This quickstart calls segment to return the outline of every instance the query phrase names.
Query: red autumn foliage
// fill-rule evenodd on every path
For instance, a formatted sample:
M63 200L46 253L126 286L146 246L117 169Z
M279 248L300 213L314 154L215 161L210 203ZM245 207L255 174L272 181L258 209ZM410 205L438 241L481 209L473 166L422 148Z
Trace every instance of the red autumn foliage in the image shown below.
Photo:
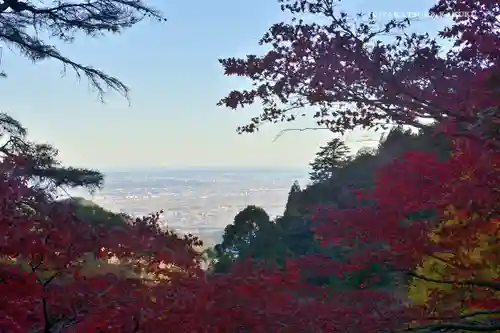
M354 22L346 13L337 13L337 0L280 0L283 9L297 19L293 23L275 23L259 42L264 45L269 46L270 50L262 56L249 55L244 59L227 58L220 60L227 75L245 76L252 81L253 89L232 91L218 103L234 109L254 104L259 100L263 105L261 114L252 118L250 123L239 128L239 132L252 132L265 122L290 121L309 113L300 111L305 106L317 110L312 116L321 124L326 125L337 133L360 126L365 127L384 126L388 121L421 127L420 119L442 121L449 119L474 124L478 111L497 105L498 95L484 87L484 82L491 79L491 74L498 74L499 62L498 51L499 5L497 0L453 1L440 1L430 12L435 15L450 15L457 12L470 14L456 17L453 25L443 30L440 36L453 42L456 47L446 52L439 46L439 42L428 35L408 32L411 22L405 19L380 22L370 15L365 15ZM305 13L320 18L321 23L300 20ZM384 43L378 39L391 40Z
M30 194L29 184L13 176L18 161L4 161L0 167L0 252L3 260L0 265L0 332L191 332L195 333L230 332L388 332L403 328L411 319L426 322L431 313L401 306L400 297L391 290L372 290L368 280L353 291L336 291L307 284L300 274L310 270L339 276L377 262L410 274L426 255L456 248L456 242L466 247L479 231L491 233L491 219L498 216L500 180L500 155L495 145L483 145L497 138L480 123L482 110L500 105L498 94L490 87L499 67L499 2L494 0L442 1L431 10L436 14L470 10L474 15L459 18L441 34L456 41L457 47L443 56L436 42L426 36L414 34L391 43L377 43L377 25L370 19L353 30L346 15L335 16L331 1L298 1L280 0L285 9L297 16L305 12L324 15L331 21L327 24L280 23L273 26L261 42L274 46L265 56L222 60L227 74L248 76L258 85L253 90L232 92L222 103L230 107L251 104L259 97L264 103L263 113L240 131L253 131L261 122L294 119L289 110L309 105L318 107L317 120L340 132L358 126L371 127L390 121L419 126L419 118L428 118L457 126L446 126L457 137L453 158L442 161L429 154L413 152L380 169L374 189L365 191L359 198L369 199L372 205L354 209L319 211L315 219L321 222L316 231L322 242L364 247L352 255L348 263L335 263L318 256L308 256L288 263L285 269L269 265L240 262L226 275L211 275L201 270L196 238L180 237L159 227L157 215L119 227L89 224L76 218L70 209L57 209L42 203L33 210L23 202ZM443 233L445 240L437 245L429 240L429 232L443 219L443 210L450 205L478 217L466 228L460 225L449 226ZM111 258L118 259L137 274L87 274L85 261ZM454 281L499 291L496 281L474 281L473 271L470 281ZM405 221L411 214L432 209L434 218ZM460 313L452 313L442 327L460 324ZM409 23L392 21L386 26L389 30L402 28ZM482 306L490 309L499 303L493 298L483 300ZM342 102L350 103L339 109L334 107Z
M438 122L443 130L455 138L453 158L443 161L429 153L413 152L378 170L376 187L359 196L370 200L371 205L347 210L324 209L313 218L324 222L315 230L322 244L342 244L352 247L363 245L346 264L334 263L316 258L302 258L303 267L318 266L332 274L342 274L380 263L402 273L415 276L415 269L425 257L437 252L455 252L457 247L472 248L479 234L497 235L498 225L491 222L499 217L500 179L499 73L500 63L500 3L495 0L440 0L429 12L438 16L457 14L450 25L440 32L439 36L452 42L454 47L446 52L428 34L400 33L411 25L407 20L393 20L382 26L371 16L361 16L355 25L346 13L337 13L334 0L280 0L283 9L294 15L295 22L274 24L259 42L270 47L263 56L250 55L243 59L228 58L220 60L227 75L244 76L252 81L252 89L231 92L219 104L235 109L259 102L263 105L261 114L252 118L249 124L238 128L238 132L253 132L266 122L293 121L298 115L296 111L307 106L318 110L312 115L319 124L341 133L356 127L375 128L393 123L422 127L423 118ZM376 296L363 284L357 292L357 311L352 311L350 326L337 326L338 331L352 326L360 332L392 330L405 327L400 322L426 322L437 314L410 307L402 313L403 308L373 301L374 297L382 300L383 292ZM462 214L473 218L470 224L447 226L440 231L441 241L437 245L428 236L446 218L445 209L452 205ZM448 313L446 320L441 317L439 325L444 329L472 329L463 322L463 313ZM471 281L442 281L453 285L466 284L499 292L497 281L478 281L474 271L469 267ZM481 301L484 309L494 310L493 305L498 303L494 295ZM300 20L304 13L322 18L321 23ZM475 322L476 328L496 330L489 321ZM391 34L396 37L382 43L376 39ZM431 217L413 217L423 212L432 212ZM399 318L389 323L382 318ZM375 312L380 320L374 320Z
M174 234L159 229L157 217L152 217L113 229L105 225L92 226L89 222L78 220L71 211L63 207L55 208L41 204L34 211L22 202L32 193L24 180L12 177L17 164L4 161L0 167L0 214L1 218L0 229L1 238L0 291L2 298L0 305L0 332L132 332L134 327L139 327L141 332L151 332L150 327L157 321L159 310L164 309L168 298L172 303L174 295L165 292L160 298L155 294L156 283L160 274L168 276L171 283L179 279L193 277L200 273L199 258L193 247L199 241L189 238L180 239ZM148 273L154 274L151 280L141 280L133 276L120 276L112 274L81 274L82 269L96 261L113 256L125 262L137 263ZM176 266L178 273L170 267L162 267L161 262ZM168 292L169 286L162 289Z
M416 275L415 269L427 257L439 253L455 253L458 249L475 249L479 235L489 235L496 238L493 243L498 242L499 229L497 223L491 223L500 218L499 206L500 176L500 152L486 150L476 140L465 146L456 145L454 157L444 161L438 161L433 155L422 153L410 153L380 170L377 175L377 183L373 191L367 191L374 204L369 207L347 210L319 212L317 218L325 220L315 231L322 236L323 242L354 246L359 241L372 246L352 255L350 259L355 265L331 264L333 271L347 272L367 267L376 262L389 265L394 269L424 280L431 281L429 277ZM467 284L481 291L494 291L480 300L472 299L473 304L463 298L463 309L472 308L495 311L498 305L498 293L500 286L495 278L484 280L484 276L474 270L483 267L471 263L470 266L461 268L470 274L467 279L438 280L434 281L457 286ZM435 327L455 329L469 327L461 318L463 313L448 313L446 320L440 319L438 324L434 323L438 309L422 311L418 308L408 307L405 321L416 321L422 323L431 321ZM429 236L440 223L447 220L445 212L450 205L468 216L476 215L468 224L445 225L440 232L441 242L435 243ZM412 214L433 210L432 218L412 218L410 223L406 223ZM479 320L479 326L483 328L492 326ZM439 294L435 294L434 299L439 302ZM498 263L494 257L492 263ZM383 313L391 315L389 310ZM368 293L365 300L370 299Z

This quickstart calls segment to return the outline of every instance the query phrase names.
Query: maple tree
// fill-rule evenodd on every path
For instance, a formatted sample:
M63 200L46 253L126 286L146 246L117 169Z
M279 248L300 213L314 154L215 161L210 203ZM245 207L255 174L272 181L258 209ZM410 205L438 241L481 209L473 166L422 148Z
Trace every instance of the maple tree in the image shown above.
M2 297L0 304L0 331L5 332L138 332L153 331L148 327L158 321L158 313L151 310L158 308L166 308L167 300L175 303L175 293L167 291L177 279L193 277L200 273L199 260L195 247L201 245L198 239L186 236L182 239L172 232L161 230L158 223L159 215L154 215L121 225L93 224L78 219L66 205L51 206L43 202L36 207L36 211L23 209L23 196L29 196L31 190L23 177L13 177L13 170L23 162L6 159L2 162L0 187L1 211L0 233L2 237L0 252L2 259L0 266L0 286Z
M473 275L483 280L493 280L499 278L499 260L497 252L498 248L498 234L500 230L496 227L498 220L489 220L490 228L485 230L475 230L483 234L478 234L468 246L464 246L460 243L455 243L456 248L454 252L434 253L426 258L417 269L419 274L431 277L435 280L447 280L458 277L469 278ZM480 294L483 290L475 290L469 286L459 285L451 285L443 283L431 282L415 278L410 286L410 297L415 303L419 303L428 307L434 306L434 311L443 311L446 307L455 308L459 306L459 310L470 310L463 307L462 299L467 297L471 305L480 304L485 295ZM439 243L443 231L447 229L447 225L454 225L461 224L464 228L479 216L469 217L465 211L460 212L450 205L443 215L448 218L444 226L440 226L430 234L432 240ZM442 297L439 301L439 305L428 301L433 289L442 289ZM494 294L487 297L500 296Z
M499 212L500 170L498 70L500 66L500 2L491 0L440 0L429 12L435 15L454 15L452 23L439 33L439 38L452 41L453 47L445 52L429 34L405 33L411 22L407 19L390 21L381 28L372 15L363 15L355 22L346 14L337 12L334 0L279 0L283 10L293 15L294 21L274 24L259 42L270 47L263 56L250 55L243 59L228 58L220 60L227 75L243 76L253 81L252 89L232 91L218 104L235 109L259 102L263 105L261 114L252 118L249 124L239 127L238 132L253 132L263 124L295 120L306 106L317 109L312 115L319 123L340 134L357 127L378 128L394 123L422 128L424 119L437 122L437 129L453 137L453 156L444 159L427 152L410 152L377 170L375 188L357 192L360 199L369 199L371 205L345 209L326 208L318 211L316 218L320 223L315 232L323 244L342 245L354 249L347 263L306 256L297 261L302 269L314 269L334 275L344 275L380 263L392 271L403 288L383 291L369 287L380 277L373 275L362 282L357 290L347 292L354 305L347 313L345 302L328 300L337 309L328 322L336 322L332 330L366 332L409 330L418 331L497 331L499 279L496 249ZM406 286L417 281L449 286L434 289L423 304L412 304L405 293ZM436 278L433 274L430 259L444 253L457 253L448 261L461 267ZM466 223L448 223L451 206ZM322 299L309 304L311 312L321 307ZM451 291L455 304L447 307ZM389 43L377 40L391 35ZM311 14L319 19L311 24ZM307 22L300 18L309 13ZM331 296L342 298L342 292Z
M244 76L252 81L253 87L247 90L234 90L218 103L234 109L262 102L261 114L252 118L250 123L238 128L238 132L252 132L265 122L292 121L298 117L308 115L302 109L307 106L317 110L312 116L319 124L327 126L338 133L360 126L367 128L379 127L391 122L421 127L421 119L444 121L450 118L468 124L476 124L478 112L494 105L498 95L491 89L484 89L484 83L497 74L499 58L498 22L499 2L492 0L462 1L441 0L429 12L435 15L450 15L456 12L471 14L453 16L454 24L440 32L440 39L453 41L455 47L445 53L438 41L425 33L406 33L411 23L407 18L380 22L371 15L360 15L358 20L351 19L348 14L336 11L337 0L279 0L283 10L292 15L295 20L290 23L282 22L274 24L262 38L260 44L269 46L270 50L261 56L249 55L245 58L226 58L220 60L226 75ZM317 22L301 20L306 13L318 18Z

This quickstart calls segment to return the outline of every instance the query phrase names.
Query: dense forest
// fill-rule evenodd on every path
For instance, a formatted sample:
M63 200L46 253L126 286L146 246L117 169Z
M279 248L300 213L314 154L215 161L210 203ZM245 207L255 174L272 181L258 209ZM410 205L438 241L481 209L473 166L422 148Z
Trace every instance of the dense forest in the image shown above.
M137 218L111 212L79 198L60 199L58 193L79 186L95 192L106 181L100 171L62 166L56 147L29 141L27 129L6 113L0 114L0 296L0 332L10 333L107 333L183 332L198 333L244 333L500 332L500 258L499 254L500 222L500 3L496 0L439 0L429 10L430 16L451 18L436 38L426 33L409 33L413 20L398 17L381 23L373 14L350 14L338 11L337 0L277 0L277 4L292 20L274 23L259 42L266 47L262 54L218 60L226 76L240 76L251 82L251 89L231 91L217 103L232 110L259 104L258 113L236 131L249 134L273 123L293 123L300 115L314 119L319 129L331 131L332 139L319 148L310 166L310 183L304 188L292 183L283 215L273 219L260 207L248 206L229 221L220 243L206 251L197 236L177 234L160 223L160 212ZM162 14L138 0L53 1L48 3L6 0L0 3L0 40L36 63L51 59L85 77L103 100L107 91L118 91L127 98L130 90L124 83L100 70L78 63L63 54L51 42L69 43L85 35L95 38L108 33L120 33L144 19L165 20ZM387 130L376 149L362 149L353 155L339 136L357 128ZM441 42L450 42L451 49L443 50Z
M330 248L321 246L314 233L315 221L313 217L318 207L332 207L346 209L370 205L370 200L360 200L356 192L361 189L372 189L375 185L374 175L377 168L389 163L395 159L403 157L407 152L418 151L431 153L445 159L450 157L452 150L451 142L448 137L436 131L436 126L429 125L429 127L416 131L397 126L390 130L380 141L377 149L361 149L352 156L346 144L337 138L331 140L317 152L316 157L310 164L310 183L302 190L296 181L290 188L285 210L282 215L272 220L262 208L250 205L235 216L234 221L225 228L222 241L213 248L206 251L210 264L210 270L214 272L227 272L238 260L268 260L284 264L287 258L299 258L306 255L324 255L335 261L345 257L347 249ZM359 285L367 272L360 272L360 276L348 276L343 279L354 286ZM334 283L331 276L311 277L311 281L329 284Z

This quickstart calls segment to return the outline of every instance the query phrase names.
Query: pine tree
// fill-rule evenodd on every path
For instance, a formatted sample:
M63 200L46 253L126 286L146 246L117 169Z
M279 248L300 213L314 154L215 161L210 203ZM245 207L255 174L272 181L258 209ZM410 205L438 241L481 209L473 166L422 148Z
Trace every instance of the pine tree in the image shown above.
M68 1L60 0L56 1L6 0L0 3L0 44L11 50L19 51L20 55L34 62L40 62L46 60L54 60L63 66L64 72L68 69L74 70L78 77L84 76L88 79L91 87L96 89L101 97L109 90L114 90L126 96L128 95L129 88L119 80L94 67L80 63L59 50L58 46L78 40L83 36L98 37L113 33L120 33L146 18L161 21L166 21L161 13L140 0L119 0ZM0 76L5 77L5 73L0 70Z
M300 216L298 209L300 201L300 198L301 188L297 180L295 180L290 189L288 196L284 214L286 216Z
M334 138L325 145L321 147L314 160L309 164L312 170L309 174L310 180L313 183L319 183L331 180L334 176L336 171L344 166L349 159L349 149L344 142L337 138Z
M63 166L58 159L58 150L46 143L35 143L27 139L27 129L23 127L21 123L5 113L0 113L0 139L1 143L0 150L0 160L7 158L22 158L13 171L15 176L23 177L29 180L30 187L33 191L35 201L50 199L54 199L59 189L68 189L82 187L92 192L102 187L104 180L103 174L98 171L84 168L79 168Z

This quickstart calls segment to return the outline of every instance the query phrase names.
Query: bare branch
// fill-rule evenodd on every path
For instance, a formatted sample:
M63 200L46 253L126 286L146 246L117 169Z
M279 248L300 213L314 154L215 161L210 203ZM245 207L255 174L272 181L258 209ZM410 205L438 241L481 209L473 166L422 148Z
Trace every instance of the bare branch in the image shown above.
M492 281L472 280L460 281L462 280L447 280L435 279L431 278L412 272L408 272L408 275L429 282L445 284L452 284L462 286L474 286L486 288L498 291L500 291L500 283Z
M331 131L329 128L325 127L307 127L305 128L293 128L281 130L272 141L273 143L277 141L280 137L284 135L285 133L293 131L297 131L301 132L309 130L327 130Z

